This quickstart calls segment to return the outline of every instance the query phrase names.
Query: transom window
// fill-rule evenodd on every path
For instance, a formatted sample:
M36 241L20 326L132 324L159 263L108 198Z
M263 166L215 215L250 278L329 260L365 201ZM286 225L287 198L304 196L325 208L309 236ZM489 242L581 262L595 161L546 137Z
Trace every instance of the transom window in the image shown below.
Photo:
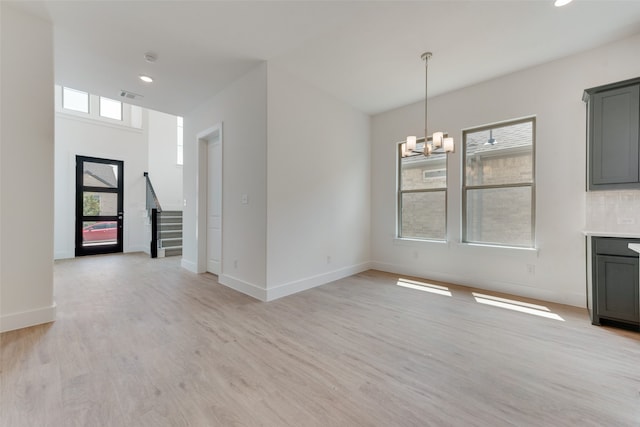
M428 157L421 155L402 157L401 153L402 149L399 145L398 152L399 163L398 214L398 236L402 238L432 240L446 240L447 169L447 158L445 153L435 153Z
M89 113L89 93L73 89L67 87L63 87L63 93L62 100L64 109L85 113Z
M523 247L533 247L535 243L535 118L527 118L463 131L463 242Z
M122 121L122 102L103 97L100 97L99 102L100 112L100 116L103 117Z

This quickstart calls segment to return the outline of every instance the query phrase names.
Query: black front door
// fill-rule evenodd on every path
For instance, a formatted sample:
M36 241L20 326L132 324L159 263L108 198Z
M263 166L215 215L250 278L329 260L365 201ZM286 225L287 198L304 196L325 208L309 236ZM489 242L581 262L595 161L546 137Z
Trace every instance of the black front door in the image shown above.
M123 248L123 161L80 156L76 156L76 221L75 252L76 256L122 252Z

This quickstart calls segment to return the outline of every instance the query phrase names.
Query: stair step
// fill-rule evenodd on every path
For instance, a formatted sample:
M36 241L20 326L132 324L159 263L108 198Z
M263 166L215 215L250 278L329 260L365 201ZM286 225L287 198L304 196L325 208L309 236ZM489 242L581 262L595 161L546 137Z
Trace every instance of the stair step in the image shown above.
M161 212L160 211L160 216L182 216L183 212L181 211L176 211L166 210Z
M164 217L164 216L159 218L159 223L162 224L181 224L182 222L182 217Z
M165 257L172 256L177 256L182 255L182 247L180 246L180 247L165 248Z
M159 239L162 240L172 238L182 238L182 230L160 230L159 235Z
M159 224L158 227L160 231L169 231L182 230L182 224L180 223L171 223L167 224Z
M169 248L182 247L182 238L170 238L166 239L163 239L159 240L159 247L164 248Z

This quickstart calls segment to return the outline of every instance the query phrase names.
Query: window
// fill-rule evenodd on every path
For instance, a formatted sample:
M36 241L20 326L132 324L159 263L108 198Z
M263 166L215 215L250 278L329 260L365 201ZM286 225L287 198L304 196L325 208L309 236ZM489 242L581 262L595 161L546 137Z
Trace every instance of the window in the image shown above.
M100 112L100 116L103 117L121 121L122 119L122 103L108 98L100 97L99 102Z
M63 87L63 108L66 109L85 113L89 113L89 95L88 93L65 87Z
M183 118L179 116L177 118L177 164L179 165L183 165Z
M463 163L465 167L463 177L463 242L522 247L533 247L535 242L535 157L534 153L535 131L535 118L527 118L469 130L463 132Z
M401 148L398 149L399 167L398 210L398 236L402 238L433 240L446 240L447 166L447 159L444 153L435 153L428 157L421 155L414 155L407 157L401 157Z

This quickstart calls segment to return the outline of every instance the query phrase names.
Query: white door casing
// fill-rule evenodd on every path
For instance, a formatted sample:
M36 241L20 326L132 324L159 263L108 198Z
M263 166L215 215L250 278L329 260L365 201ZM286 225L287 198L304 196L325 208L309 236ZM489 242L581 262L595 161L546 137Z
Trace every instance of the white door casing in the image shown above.
M207 258L207 271L217 275L221 273L222 228L222 142L218 131L217 138L209 140L207 144Z

